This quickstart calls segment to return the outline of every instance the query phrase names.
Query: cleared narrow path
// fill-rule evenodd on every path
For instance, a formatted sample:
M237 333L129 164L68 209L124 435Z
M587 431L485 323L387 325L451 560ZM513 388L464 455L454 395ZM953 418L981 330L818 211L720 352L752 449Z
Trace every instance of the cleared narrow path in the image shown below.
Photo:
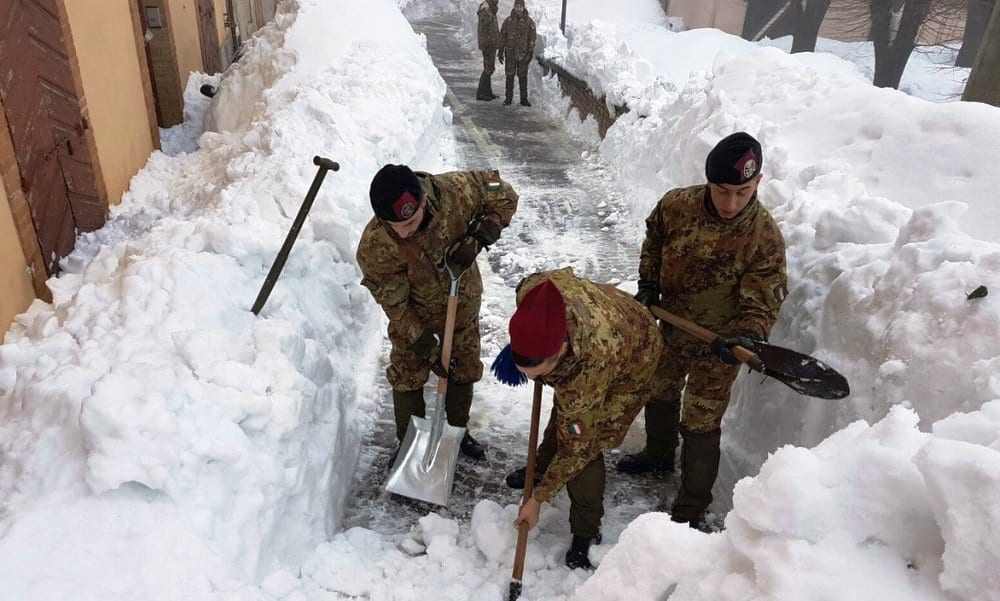
M519 107L515 89L515 104L503 107L501 98L488 103L474 100L481 67L481 56L460 45L458 16L414 22L414 30L427 36L429 52L448 86L446 103L454 113L454 134L457 141L458 169L498 168L504 178L514 184L520 195L520 206L514 222L488 256L493 271L502 283L487 284L485 306L512 302L515 284L528 272L570 265L578 275L597 281L614 283L635 278L640 240L636 233L618 226L620 197L601 165L589 159L588 147L573 139L534 99L535 107ZM373 435L364 441L355 490L347 508L344 527L361 526L388 535L404 536L421 516L432 510L453 519L468 520L475 503L487 498L502 504L519 502L520 492L505 487L504 476L525 462L530 406L530 387L500 392L487 372L473 405L473 422L477 408L489 414L485 424L471 429L489 446L486 460L476 463L460 457L452 496L447 509L386 494L382 490L396 445L389 388L383 377L379 385L384 400ZM664 508L664 501L673 498L677 477L621 478L612 467L620 454L607 454L608 475L604 532L610 543L637 514ZM505 320L491 319L483 322L484 354L505 342ZM642 446L634 430L626 445L630 452ZM494 77L494 92L502 94L502 65ZM434 389L429 384L424 393L430 406ZM538 84L538 65L533 65L532 84ZM506 299L490 299L498 292Z

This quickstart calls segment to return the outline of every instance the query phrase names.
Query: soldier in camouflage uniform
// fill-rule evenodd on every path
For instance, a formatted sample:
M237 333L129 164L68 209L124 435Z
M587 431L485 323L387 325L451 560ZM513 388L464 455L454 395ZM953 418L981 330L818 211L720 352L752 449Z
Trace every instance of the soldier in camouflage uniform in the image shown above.
M500 48L498 57L501 63L505 65L506 85L506 92L504 105L512 105L514 80L515 74L518 78L520 93L520 104L524 106L532 106L528 100L527 83L527 74L530 63L534 56L534 48L536 37L536 27L534 21L529 16L523 0L515 0L511 15L504 20L500 33Z
M617 467L622 472L673 471L679 430L683 440L681 488L671 510L672 520L703 529L703 514L710 505L720 457L721 423L740 364L730 349L737 344L751 350L768 336L786 294L785 240L772 217L757 199L762 157L760 143L743 132L725 138L710 152L706 164L707 184L667 191L646 220L647 230L640 257L638 302L658 306L721 334L711 346L668 324L662 325L665 348L654 391L645 408L647 443L643 452L622 458Z
M498 97L493 93L491 78L495 70L495 63L500 42L500 35L497 16L499 0L484 0L480 5L478 11L478 45L483 55L483 69L477 91L477 100L490 101Z
M423 389L431 371L449 379L445 400L448 423L463 428L468 423L474 383L481 378L483 368L480 356L479 314L483 285L476 261L477 253L495 243L517 209L518 195L495 171L460 171L434 175L413 171L405 165L386 165L374 176L369 193L375 216L364 229L356 254L363 274L363 282L389 318L388 335L392 346L387 376L392 388L397 438L403 440L411 415L425 416ZM457 314L450 371L446 373L439 362L451 279L446 266L461 276L458 292ZM476 459L484 457L483 448L467 431L460 444L462 453Z
M573 539L565 560L568 567L592 568L587 555L592 543L599 542L605 480L603 451L620 445L632 423L648 397L663 345L655 318L642 305L618 289L576 277L570 268L529 275L517 288L518 307L510 321L510 349L515 366L528 377L554 387L553 409L537 454L538 473L542 475L530 498L520 510L517 522L526 520L531 528L537 523L540 506L565 486L571 499L570 524ZM518 474L523 488L524 469L509 475L507 483L513 486Z

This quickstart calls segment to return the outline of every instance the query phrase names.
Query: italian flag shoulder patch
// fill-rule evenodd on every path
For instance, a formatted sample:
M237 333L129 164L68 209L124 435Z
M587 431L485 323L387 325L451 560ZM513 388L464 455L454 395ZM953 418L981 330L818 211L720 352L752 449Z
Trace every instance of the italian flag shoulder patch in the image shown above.
M569 424L567 428L569 434L573 436L581 436L585 430L583 422L578 421Z
M495 179L489 179L486 184L486 188L488 191L495 192L501 190L502 186L500 181Z

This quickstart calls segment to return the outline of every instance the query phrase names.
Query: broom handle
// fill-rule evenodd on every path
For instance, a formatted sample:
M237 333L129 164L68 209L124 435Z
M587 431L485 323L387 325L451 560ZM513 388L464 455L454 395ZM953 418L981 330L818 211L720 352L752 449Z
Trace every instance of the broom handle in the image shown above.
M534 387L533 401L528 446L528 456L525 477L524 495L522 505L532 497L533 492L537 445L543 384L536 381ZM523 522L519 525L515 557L513 567L512 580L519 583L523 575L524 563L528 536L528 525Z
M691 321L669 312L657 306L648 306L649 310L658 318L710 344L719 336L713 332ZM764 366L757 355L744 347L737 345L730 348L737 359L746 364L756 371L762 372Z

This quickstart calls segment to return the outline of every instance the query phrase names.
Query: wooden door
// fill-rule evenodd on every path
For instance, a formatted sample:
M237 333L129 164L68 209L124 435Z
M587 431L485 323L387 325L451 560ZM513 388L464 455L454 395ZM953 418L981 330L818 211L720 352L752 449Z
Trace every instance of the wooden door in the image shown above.
M0 0L0 92L25 193L47 271L51 275L58 270L57 261L73 249L77 231L87 231L99 228L105 223L106 208L99 195L86 135L89 125L84 117L75 84L61 21L61 0Z
M220 45L216 26L214 0L197 0L197 16L204 70L208 75L222 71Z

